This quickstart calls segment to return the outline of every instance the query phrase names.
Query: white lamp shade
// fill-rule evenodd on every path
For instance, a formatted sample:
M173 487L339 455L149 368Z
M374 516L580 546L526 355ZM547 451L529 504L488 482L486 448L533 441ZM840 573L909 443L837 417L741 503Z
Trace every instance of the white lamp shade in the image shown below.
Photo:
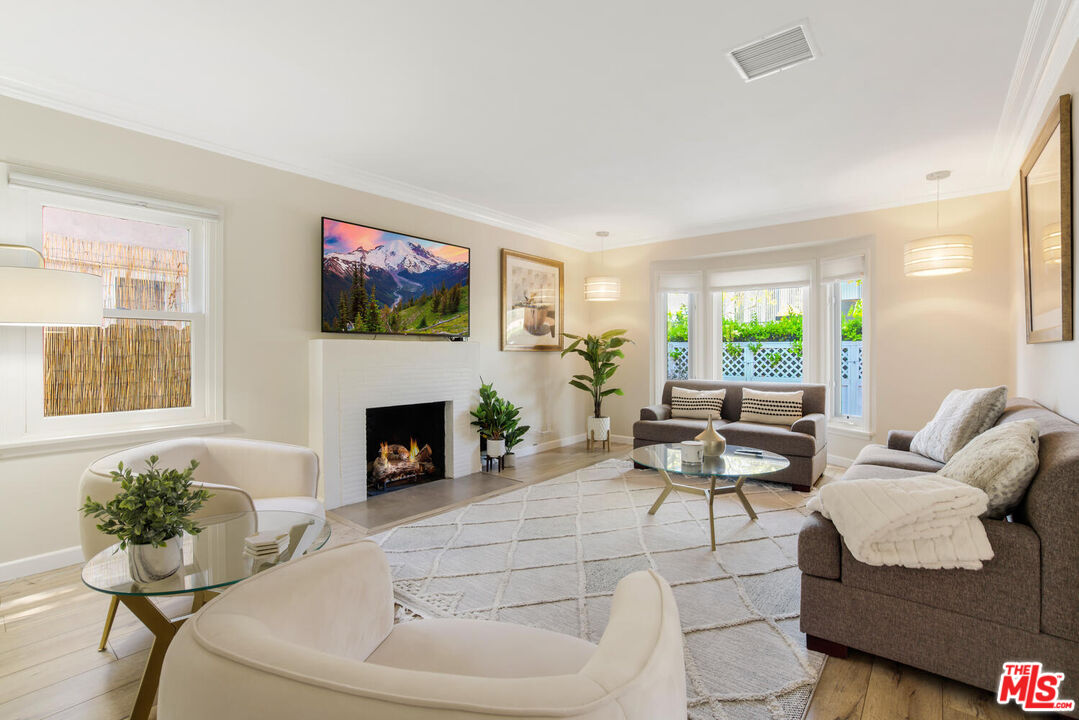
M591 276L585 278L585 300L590 302L615 301L621 298L621 284L618 278L610 276Z
M1054 223L1044 227L1042 240L1043 256L1045 263L1062 264L1062 252L1061 227L1060 223Z
M77 272L39 268L0 266L0 325L100 326L103 321L103 303L102 280L100 276Z
M945 275L971 271L973 267L973 238L968 235L940 235L907 242L904 251L904 271L907 276L924 276Z

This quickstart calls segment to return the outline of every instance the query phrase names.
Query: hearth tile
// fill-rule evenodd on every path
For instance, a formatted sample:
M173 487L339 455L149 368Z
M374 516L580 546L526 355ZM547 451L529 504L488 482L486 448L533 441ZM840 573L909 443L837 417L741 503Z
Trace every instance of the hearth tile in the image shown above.
M691 548L660 552L653 552L651 556L659 574L672 584L685 581L707 580L728 577L727 573L720 567L711 553L698 548Z
M517 568L536 567L564 563L576 563L577 552L576 539L572 537L565 538L541 539L521 541L516 544L511 561L511 567Z
M551 567L512 570L502 600L503 605L547 602L578 597L578 569L574 564Z
M605 593L613 593L619 581L627 575L640 570L647 570L651 567L647 557L642 554L631 557L601 560L588 561L584 563L585 581L585 590L586 594Z
M735 575L758 574L790 566L792 562L770 538L746 542L732 543L721 545L717 548L716 553L723 568Z

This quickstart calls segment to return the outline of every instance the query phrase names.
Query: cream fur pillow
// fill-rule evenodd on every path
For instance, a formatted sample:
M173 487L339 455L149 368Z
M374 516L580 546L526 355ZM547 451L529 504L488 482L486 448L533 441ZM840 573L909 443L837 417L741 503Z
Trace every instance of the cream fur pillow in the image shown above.
M1007 386L999 386L994 388L982 388L966 390L952 390L946 397L932 420L915 434L910 447L911 451L944 463L948 462L955 453L978 435L993 426L1003 412L1007 401Z
M959 481L983 490L989 497L986 517L1003 518L1020 503L1039 466L1039 430L1036 422L1031 420L1004 423L979 435L954 454L938 474L950 479Z

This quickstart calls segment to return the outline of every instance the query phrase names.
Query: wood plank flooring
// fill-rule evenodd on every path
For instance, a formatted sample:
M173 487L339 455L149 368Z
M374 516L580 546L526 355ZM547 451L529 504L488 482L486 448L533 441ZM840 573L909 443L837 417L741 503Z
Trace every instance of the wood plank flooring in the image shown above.
M105 652L96 652L109 598L82 585L78 565L0 584L0 717L4 720L122 720L130 711L153 636L121 605ZM847 660L828 659L806 720L1006 720L1023 716L1015 707L998 707L989 693L861 653L852 653ZM363 538L368 532L415 519L476 498L448 489L434 489L425 497L409 497L413 489L379 496L379 505L358 513L343 508L329 514L332 527L331 546ZM583 444L518 459L518 466L499 475L471 476L468 484L479 497L566 474L609 457L623 456L629 448L615 445L610 452L586 451ZM167 615L178 616L190 610L190 596L163 599L159 603Z

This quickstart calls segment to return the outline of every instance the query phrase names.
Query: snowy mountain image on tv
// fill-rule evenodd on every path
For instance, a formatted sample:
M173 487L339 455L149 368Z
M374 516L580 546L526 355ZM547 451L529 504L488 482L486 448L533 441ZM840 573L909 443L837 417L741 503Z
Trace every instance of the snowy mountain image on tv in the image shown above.
M412 334L467 336L469 332L469 248L462 247L327 218L322 219L322 328L324 332Z

